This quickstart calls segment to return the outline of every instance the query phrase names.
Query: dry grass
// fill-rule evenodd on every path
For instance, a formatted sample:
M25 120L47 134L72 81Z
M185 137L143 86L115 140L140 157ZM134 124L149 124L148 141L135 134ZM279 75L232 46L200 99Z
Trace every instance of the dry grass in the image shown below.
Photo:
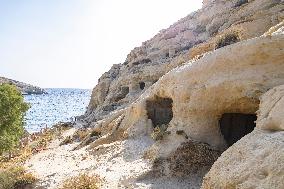
M16 167L12 167L5 169L0 169L0 188L3 189L21 189L29 185L30 185L34 184L37 180L37 179L33 174L29 173L28 174L22 166L14 166Z
M85 139L89 134L91 131L89 129L85 128L80 128L82 129L79 129L75 132L73 136L73 140L81 141Z
M236 43L240 41L240 36L238 32L235 31L231 33L227 33L224 35L220 36L220 37L215 45L215 49L221 48L226 46L229 45Z
M67 136L60 144L60 146L69 144L73 142L73 140L71 136Z
M155 127L151 135L152 139L158 141L158 140L162 140L163 139L165 135L169 134L169 132L167 130L168 125L164 124L161 125L156 127Z
M46 147L50 141L57 137L59 137L62 133L63 132L72 127L59 123L53 127L45 130L39 133L35 133L26 137L22 139L23 143L17 148L7 154L0 156L0 170L6 169L20 165L26 161L30 156L39 152L46 149Z
M20 189L24 188L29 185L31 185L37 181L36 177L30 173L27 173L22 166L27 159L32 155L46 149L46 147L50 141L57 137L60 137L63 132L71 128L68 124L64 123L60 123L50 128L46 129L41 132L32 134L30 135L26 135L22 140L21 145L14 149L14 150L0 156L0 189Z
M90 176L86 174L80 174L79 176L73 177L69 179L65 180L61 188L59 189L99 189L101 184L101 179L97 176Z

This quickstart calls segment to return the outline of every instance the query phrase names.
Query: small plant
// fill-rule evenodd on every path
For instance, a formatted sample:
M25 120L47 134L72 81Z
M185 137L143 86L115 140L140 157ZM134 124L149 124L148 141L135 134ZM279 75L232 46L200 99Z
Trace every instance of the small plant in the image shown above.
M186 133L185 134L184 130L177 130L176 133L177 135L181 135L185 137L187 140L188 138L188 137Z
M90 134L90 137L95 137L95 136L99 137L101 134L101 133L96 131L92 131Z
M62 145L66 145L72 143L73 141L72 137L71 136L67 136L60 144L60 147Z
M166 131L168 126L165 124L161 124L163 125L157 126L155 127L154 130L151 135L152 139L158 141L158 140L162 140L165 135L170 133L167 131Z
M26 173L17 178L16 182L14 184L14 189L22 189L27 186L30 185L34 184L37 180L37 179L33 174L29 173Z
M21 189L36 182L37 180L37 179L34 175L30 173L26 173L25 169L21 166L17 166L15 167L11 167L6 169L0 170L0 188L3 189Z
M86 174L80 174L80 175L73 177L69 179L65 180L61 188L59 189L99 189L99 188L101 184L101 179L97 176L90 176Z
M89 135L90 131L86 128L81 128L77 130L73 135L73 137L72 135L74 141L81 141L87 137Z
M215 49L221 48L225 46L233 44L240 41L239 35L236 33L229 33L227 34L226 34L222 36L221 37L218 41L215 46Z

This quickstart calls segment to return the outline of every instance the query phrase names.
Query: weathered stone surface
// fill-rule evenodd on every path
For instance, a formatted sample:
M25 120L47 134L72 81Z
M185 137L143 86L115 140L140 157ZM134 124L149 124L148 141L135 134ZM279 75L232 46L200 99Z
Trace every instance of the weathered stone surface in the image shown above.
M271 27L279 23L284 17L283 9L284 5L282 1L278 0L268 0L250 1L243 3L238 0L222 1L224 0L211 1L204 1L203 8L181 19L167 29L163 30L151 39L145 42L139 47L137 47L130 52L123 64L116 64L100 78L98 84L93 90L92 97L84 119L90 123L96 120L104 119L111 111L121 109L133 102L147 89L166 73L176 67L199 55L215 49L217 43L227 35L235 33L240 41L259 36L265 32ZM143 90L139 87L139 82L145 82L145 87ZM122 92L127 87L130 89L128 95Z
M170 182L177 184L178 188L201 188L202 179L207 171L202 188L278 188L283 185L284 174L283 169L283 132L284 56L283 1L277 0L262 0L256 1L236 0L228 1L218 0L212 1L205 1L202 9L182 19L143 44L130 52L124 64L114 65L112 69L101 77L98 84L94 89L89 107L85 115L85 119L92 128L103 135L90 145L90 149L102 148L120 141L131 144L131 140L147 139L147 144L143 144L143 151L138 152L144 156L134 156L144 162L149 160L153 165L148 170L122 180L124 185L135 188L138 179L139 183L156 182L155 180L165 177L168 184L160 188L173 188ZM159 139L151 140L153 131L160 127ZM172 181L177 177L184 181ZM214 162L223 151L223 154ZM132 152L126 150L125 154Z
M260 109L258 110L258 114L257 127L258 127L265 130L276 131L283 131L284 129L284 87L282 84L281 86L273 88L264 95L261 98Z
M283 103L284 91L284 86L282 85L270 90L263 95L261 97L260 109L258 111L258 119L256 123L257 129L240 140L230 148L224 152L218 160L214 164L209 172L204 179L202 188L206 189L215 188L260 188L264 189L277 188L284 186L284 143L283 139L284 135L283 129L284 119Z
M2 77L0 77L0 84L5 83L12 84L16 86L22 93L23 94L42 94L46 92L42 89L38 87L28 84L14 80Z
M284 75L282 74L284 69L284 64L283 60L284 56L283 45L284 39L283 35L269 37L262 37L224 47L206 55L195 62L190 62L180 67L173 70L164 76L154 85L139 98L139 101L131 106L126 113L127 117L122 124L126 127L136 125L141 128L139 122L146 123L148 119L146 107L146 101L149 100L155 101L156 98L170 98L173 102L173 117L168 128L169 131L184 130L187 135L191 138L212 145L219 149L226 148L225 142L219 128L218 121L224 113L234 113L253 114L258 110L259 104L259 97L271 88L284 83ZM151 124L144 127L152 128ZM273 61L273 66L270 65Z
M284 144L283 139L284 135L284 131L275 132L265 131L257 129L243 138L234 145L224 152L214 164L209 172L204 179L202 189L208 189L225 188L232 189L236 188L243 189L253 188L266 189L277 189L284 186Z

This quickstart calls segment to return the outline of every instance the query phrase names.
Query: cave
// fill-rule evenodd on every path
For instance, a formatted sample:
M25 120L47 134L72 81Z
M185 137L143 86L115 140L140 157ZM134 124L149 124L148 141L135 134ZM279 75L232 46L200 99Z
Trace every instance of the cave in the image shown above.
M167 98L157 97L153 100L150 100L146 101L146 106L147 114L148 118L152 120L153 126L154 128L163 124L167 124L172 120L173 116L172 105L173 101L171 98Z
M254 114L231 113L230 113L224 113L219 121L219 124L221 132L228 146L232 145L244 136L251 132L252 132L256 125L255 122L257 118L258 117Z
M139 86L142 91L145 87L145 82L140 82L139 85Z
M243 4L247 4L248 2L248 0L239 0L235 3L234 7L236 7L234 8L242 6Z

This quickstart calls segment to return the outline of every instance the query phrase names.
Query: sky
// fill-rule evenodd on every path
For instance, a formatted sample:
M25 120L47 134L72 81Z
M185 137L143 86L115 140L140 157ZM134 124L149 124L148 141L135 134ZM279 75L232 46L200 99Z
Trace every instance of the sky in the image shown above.
M98 78L105 72L109 70L113 64L122 63L125 61L127 55L133 48L141 45L143 41L148 40L161 30L165 29L178 20L183 17L202 7L202 0L0 0L0 76L6 77L24 82L45 88L81 88L90 89L94 87L97 83Z

